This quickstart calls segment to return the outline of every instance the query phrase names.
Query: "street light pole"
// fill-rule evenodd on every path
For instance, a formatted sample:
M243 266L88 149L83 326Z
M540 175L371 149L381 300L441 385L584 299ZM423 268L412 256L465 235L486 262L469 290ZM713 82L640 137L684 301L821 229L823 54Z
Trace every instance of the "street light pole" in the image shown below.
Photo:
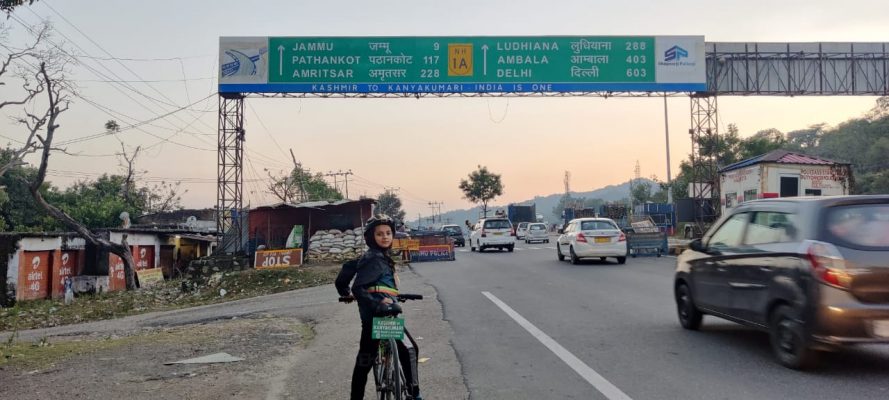
M672 178L671 177L671 163L670 154L669 133L668 113L667 100L667 95L668 94L664 93L664 117L665 125L666 147L667 175L667 182L668 188L667 192L668 204L673 204Z

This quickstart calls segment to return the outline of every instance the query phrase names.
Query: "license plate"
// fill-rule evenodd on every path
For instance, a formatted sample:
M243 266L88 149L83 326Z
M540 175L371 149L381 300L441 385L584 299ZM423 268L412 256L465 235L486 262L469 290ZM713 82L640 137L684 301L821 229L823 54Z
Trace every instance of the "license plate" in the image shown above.
M889 338L889 320L877 320L872 322L873 332L875 336L885 338Z
M504 234L501 232L496 232L492 234L495 236L500 236Z
M375 317L372 321L372 339L377 340L384 339L382 340L390 339L403 340L404 336L404 318L385 318Z
M595 239L595 243L610 243L611 239L610 237L596 237Z

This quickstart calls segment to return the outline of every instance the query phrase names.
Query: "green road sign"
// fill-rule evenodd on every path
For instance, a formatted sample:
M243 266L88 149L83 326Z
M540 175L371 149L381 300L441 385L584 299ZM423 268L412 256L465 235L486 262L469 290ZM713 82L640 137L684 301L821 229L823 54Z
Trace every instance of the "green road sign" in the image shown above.
M703 37L603 36L546 36L542 37L311 37L221 38L220 92L417 93L614 91L696 91L705 88Z

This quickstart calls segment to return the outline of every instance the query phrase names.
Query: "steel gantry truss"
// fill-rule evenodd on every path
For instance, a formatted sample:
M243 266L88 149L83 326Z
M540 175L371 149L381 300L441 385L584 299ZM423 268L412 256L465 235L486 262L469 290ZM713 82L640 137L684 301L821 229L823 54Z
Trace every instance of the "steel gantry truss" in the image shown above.
M217 167L218 174L217 201L217 229L221 236L220 251L227 253L236 253L242 251L243 235L243 155L245 134L244 127L244 96L240 94L227 94L219 96Z
M838 95L889 96L889 43L737 43L707 42L705 48L707 91L698 93L667 93L629 92L509 93L482 92L478 93L220 93L219 104L217 218L219 232L223 235L221 248L226 252L241 251L243 242L242 179L244 131L243 116L244 99L249 97L270 98L390 98L505 97L640 97L691 96L691 120L693 183L689 195L695 199L695 219L700 230L718 216L720 208L718 170L721 166L715 150L719 140L716 96L833 96Z
M774 96L853 95L887 96L889 92L889 43L731 43L709 42L705 44L708 91L716 95L770 95Z
M702 233L708 225L714 221L718 214L719 206L719 183L718 172L719 166L718 151L720 144L720 138L718 130L717 97L704 93L691 95L691 127L689 131L691 136L692 150L691 156L692 172L691 186L689 196L694 199L694 218L697 232Z

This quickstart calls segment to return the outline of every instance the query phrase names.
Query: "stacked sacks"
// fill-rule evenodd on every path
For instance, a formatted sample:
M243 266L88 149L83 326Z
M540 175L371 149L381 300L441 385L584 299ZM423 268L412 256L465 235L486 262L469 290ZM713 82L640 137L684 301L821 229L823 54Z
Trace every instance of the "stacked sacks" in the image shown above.
M340 262L352 259L358 258L366 249L361 227L344 231L335 229L329 230L318 230L309 240L309 248L307 256L307 260L311 261L326 262Z

